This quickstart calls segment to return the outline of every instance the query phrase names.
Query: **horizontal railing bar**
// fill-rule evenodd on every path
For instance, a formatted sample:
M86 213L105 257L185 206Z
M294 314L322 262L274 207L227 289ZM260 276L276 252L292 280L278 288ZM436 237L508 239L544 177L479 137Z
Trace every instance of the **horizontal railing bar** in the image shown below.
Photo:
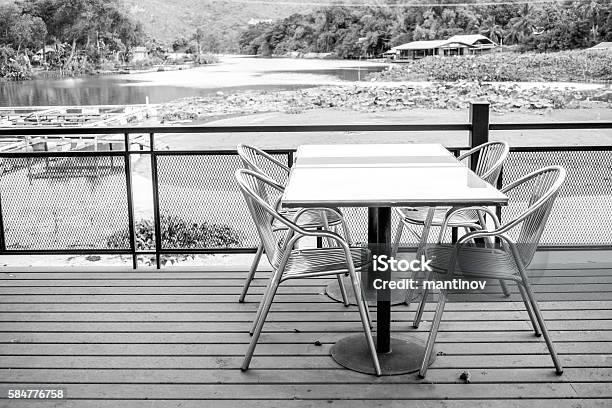
M155 154L159 156L192 155L237 155L237 150L210 150L157 150L153 151L147 150L132 150L128 151L122 150L106 151L62 151L55 152L51 151L29 152L4 152L0 153L0 158L16 158L23 157L27 158L42 157L123 157L127 154L134 155L142 155ZM295 153L298 149L275 149L273 150L265 149L266 152L272 154L286 154ZM467 146L463 147L446 147L450 151L457 151L468 150L471 148Z
M39 250L7 249L0 253L2 255L73 255L132 255L133 253L130 249L122 250L87 249L45 249Z
M60 127L34 127L0 128L0 136L23 135L35 136L48 135L120 134L129 133L230 133L281 132L285 133L300 132L331 132L354 131L470 131L473 127L468 123L449 123L447 124L349 124L327 125L261 125L239 126L147 126L119 127L76 127L72 128ZM612 129L612 122L545 122L541 123L490 123L489 130L518 130L559 129Z
M134 255L153 255L157 254L154 250L144 251L118 250L76 249L78 250L58 249L30 250L14 250L8 249L0 253L0 255ZM158 252L161 254L223 254L255 253L257 247L242 247L240 248L221 248L197 249L193 248L177 249L163 249Z
M202 249L191 249L187 248L183 249L160 249L159 253L163 255L164 254L223 254L228 254L251 253L255 253L257 249L256 247L246 247L242 248L222 248L214 249L216 248Z
M531 146L511 147L509 151L516 152L543 152L566 151L612 151L612 145L583 146L565 146L554 145L552 146Z
M612 250L612 245L595 245L582 244L578 245L561 245L557 246L553 245L539 245L537 248L538 251L553 251L557 250L562 251L567 251L579 249L585 249L599 251L608 250Z
M544 122L540 123L536 122L530 123L492 123L488 126L490 130L539 130L544 129L561 130L584 129L612 129L612 121L608 122Z
M0 255L133 255L134 253L130 251L79 250L7 250L0 253ZM255 247L246 247L242 248L196 249L181 249L175 250L163 249L158 252L163 255L183 254L185 255L196 254L248 254L257 252ZM612 245L599 245L578 244L574 245L544 245L538 246L538 251L551 251L558 250L562 251L579 249L600 250L612 250ZM155 250L149 251L136 251L135 255L156 255Z
M143 152L134 151L134 153L121 150L119 151L52 151L30 152L6 152L0 153L0 158L4 157L8 158L15 157L25 157L29 158L38 157L125 157L126 153L133 154L137 153L142 154Z
M92 134L121 134L128 133L132 134L147 133L234 133L279 132L283 133L304 132L330 132L355 131L470 131L472 127L469 123L454 124L351 124L329 125L271 125L231 126L152 126L142 127L138 126L130 127L76 127L72 128L60 127L34 127L0 128L0 136L25 135L33 136L46 135Z
M230 150L210 150L156 150L154 151L157 156L189 155L236 155L238 154L236 149ZM296 149L280 149L274 150L264 149L267 153L272 154L288 154L296 152ZM136 151L133 153L145 153L143 154L152 153L149 151Z

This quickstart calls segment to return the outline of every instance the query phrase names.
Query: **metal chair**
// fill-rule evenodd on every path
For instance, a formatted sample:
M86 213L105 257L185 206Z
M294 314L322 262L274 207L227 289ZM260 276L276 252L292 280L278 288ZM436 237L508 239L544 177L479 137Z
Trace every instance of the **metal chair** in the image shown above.
M509 153L509 147L508 142L487 142L472 149L458 157L459 161L477 160L475 173L490 184L495 186L501 172L503 164ZM429 230L426 226L429 207L398 207L394 210L399 214L400 218L392 248L392 255L396 255L399 249L399 244L405 227L423 244L428 238ZM486 224L477 211L465 210L458 213L454 220L448 225L451 227L469 229L480 229ZM429 226L441 226L450 207L436 207L431 222ZM414 227L423 227L423 234L419 234Z
M445 280L460 277L507 280L516 282L536 336L543 335L558 375L562 374L563 370L554 348L544 320L530 286L526 271L533 258L559 190L564 182L567 173L561 166L550 166L531 173L505 187L501 191L507 194L511 201L510 205L526 206L525 210L517 217L501 226L494 213L486 207L470 207L470 209L490 216L494 222L494 229L470 232L461 237L456 244L442 244L445 231L460 208L450 210L443 223L436 245L426 248L425 252L428 259L432 259L431 266L433 270L428 278L434 273L444 276ZM447 298L446 290L441 290L426 346L423 362L419 373L421 377L425 377ZM418 327L429 290L425 290L412 326ZM470 242L483 237L489 245L483 247ZM495 245L497 239L501 244Z
M244 167L255 172L263 175L274 182L280 187L284 188L286 184L290 171L289 167L264 151L254 147L242 144L237 145L237 151ZM341 213L337 210L332 213L309 209L303 212L300 222L300 227L308 229L328 229L339 225L342 221ZM241 293L238 301L243 303L250 286L253 280L264 250L264 246L260 242L250 268ZM343 281L339 278L339 283L345 306L349 305L345 287ZM290 210L284 210L279 208L280 213L289 218L295 217L299 210L294 209ZM273 220L273 227L279 229L287 229L284 225L277 220ZM346 237L350 242L350 236Z
M418 240L417 258L421 255L429 237L431 227L440 227L444 221L450 207L437 207L433 208L423 207L398 207L394 210L399 214L400 218L392 247L392 255L397 256L404 227ZM503 164L509 153L509 143L501 141L495 141L482 144L466 152L457 158L461 161L468 161L477 160L475 173L490 184L495 186L500 175ZM479 211L465 209L456 213L454 219L450 221L449 226L455 228L463 228L467 232L481 229L486 226L486 220ZM412 302L413 290L407 290L405 304ZM500 282L501 288L506 297L511 295L504 282ZM418 234L417 227L422 227L422 233ZM413 273L412 279L416 278L417 274Z
M300 210L292 220L277 210L276 202L269 201L270 191L282 192L282 188L277 183L261 174L250 170L240 169L235 175L254 221L267 257L273 268L273 273L260 304L251 329L252 336L241 370L247 370L268 313L279 285L286 280L327 276L340 276L348 272L357 303L364 331L377 375L382 375L371 333L368 306L362 292L358 271L369 265L371 254L367 248L351 246L343 237L333 231L305 229L298 223L307 210ZM337 243L335 247L304 249L295 249L296 244L305 237L320 237ZM274 219L287 228L281 232L272 228ZM333 209L323 208L319 210L341 216ZM347 225L342 222L343 228Z

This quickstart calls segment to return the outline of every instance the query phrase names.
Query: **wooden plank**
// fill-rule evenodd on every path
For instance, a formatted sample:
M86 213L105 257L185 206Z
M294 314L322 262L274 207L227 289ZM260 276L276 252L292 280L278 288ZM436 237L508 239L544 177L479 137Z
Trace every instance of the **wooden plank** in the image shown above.
M243 344L249 342L250 338L246 331L234 333L196 332L133 333L127 332L117 333L85 332L0 332L0 343L59 343L140 344L219 344L239 343ZM458 331L440 332L437 338L436 343L454 342L483 343L491 342L522 343L530 342L541 343L542 339L533 335L529 328L522 331L515 331L511 333L504 331ZM324 343L334 343L347 335L347 332L330 331L321 332L300 332L262 333L258 344L284 344L288 343L299 344L311 344L317 341ZM551 336L556 343L563 342L571 342L612 341L612 331L550 331ZM414 332L394 333L398 337L407 334L426 340L428 332L424 330L419 330Z
M195 287L186 286L181 287L99 287L43 287L4 287L0 288L0 296L45 295L127 295L131 296L148 295L169 295L173 294L180 295L231 295L238 296L241 292L240 287L211 287L207 286ZM284 286L279 288L277 296L298 294L303 295L318 295L324 293L324 286L314 285L316 286ZM264 291L265 287L253 287L249 294L261 296Z
M0 289L0 296L7 298L38 295L43 296L75 296L104 295L115 296L119 295L132 296L166 296L174 294L180 296L187 295L203 296L216 295L214 296L225 295L236 297L240 294L240 288L217 287L104 287L5 287ZM553 289L549 287L545 289L534 287L537 299L547 300L572 299L572 296L587 297L591 295L599 295L606 299L612 298L612 292L602 285L595 285L591 288L586 288L574 285L570 285ZM500 296L501 290L492 290L482 293L463 293L451 294L451 299L481 301L489 299L493 300L506 301L510 299ZM298 287L292 286L280 287L277 296L297 295L323 295L325 288L318 286ZM249 293L252 299L262 297L264 287L254 287ZM517 291L509 290L513 295L512 300L520 299Z
M202 312L198 313L178 312L174 313L130 312L103 312L99 313L81 312L63 313L59 312L17 313L0 313L0 322L148 322L252 322L255 313L254 309L237 312ZM361 321L356 308L345 308L339 304L338 310L330 312L305 312L301 311L295 312L271 311L267 317L267 321L285 322L302 322L306 320L313 322L336 322ZM528 320L527 311L445 311L443 321L505 321ZM605 320L612 317L612 312L608 310L590 310L588 311L543 311L543 315L546 321L563 320ZM414 317L414 311L406 308L396 308L393 313L393 319L397 321L408 321ZM428 311L423 314L423 320L432 320L434 315L434 311Z
M96 276L88 279L74 278L45 278L39 279L25 278L18 278L0 279L0 287L47 287L56 286L79 287L90 287L98 286L109 287L113 286L130 287L199 287L203 286L212 287L242 287L246 276L226 277L217 278L209 277L188 278L190 277L177 278L173 276L164 278L138 277L104 278ZM533 285L576 285L576 277L531 276L529 281ZM605 284L612 284L612 270L609 275L601 276L580 276L580 285ZM308 279L294 280L287 284L290 286L322 286L332 282L328 277L324 279ZM268 280L259 277L252 282L251 287L265 287ZM499 286L494 282L490 282L489 286Z
M1 332L14 331L37 331L60 332L68 331L97 332L135 332L139 331L154 332L245 332L249 326L249 322L132 322L87 322L79 323L69 322L65 323L57 322L4 322L0 328ZM330 330L353 332L361 332L362 328L358 322L322 322L297 321L293 322L267 322L264 326L264 331L270 332L275 331L284 332L298 330L302 331L319 332ZM470 330L485 331L502 331L529 330L530 326L529 320L519 321L444 321L440 327L440 331L466 331ZM547 323L550 330L612 330L612 320L553 320ZM406 322L392 324L392 330L397 331L415 331L407 320ZM428 330L429 322L422 322L419 330Z
M27 303L0 303L0 311L15 313L28 312L37 313L46 312L50 313L55 312L160 312L176 313L181 312L189 313L212 312L256 312L258 304L254 302L239 303L236 301L224 303L139 303L135 304L115 303L49 303L45 304ZM449 302L445 308L445 312L458 311L520 311L524 310L523 302ZM612 301L582 301L578 302L566 301L562 302L540 302L540 308L544 311L612 311ZM278 311L287 312L301 311L306 312L332 312L345 309L338 303L330 302L296 303L278 303L274 304L272 312ZM434 311L436 306L433 301L425 304L425 311ZM401 305L393 308L394 312L405 308ZM413 304L409 310L413 310L417 306ZM375 310L377 306L373 305L370 310Z
M152 356L156 355L175 356L203 355L214 356L240 356L245 352L248 341L241 344L128 344L67 344L14 343L0 344L0 355L8 356L13 355L65 355L69 356L88 355L101 355L116 356L127 355ZM543 341L538 343L533 342L529 343L440 343L437 347L438 352L447 355L515 355L548 354L546 345ZM319 346L312 343L308 344L284 343L286 344L262 344L257 347L258 354L271 356L280 355L301 355L306 356L313 355L322 356L329 355L332 343L326 343ZM555 344L558 354L612 354L612 343L608 342L563 342Z
M233 303L237 301L238 294L222 295L215 293L205 295L174 295L162 294L150 295L129 293L125 295L97 294L78 295L70 294L44 295L32 295L22 294L4 295L0 297L0 305L4 303L108 303L160 303L164 302L175 303L221 303L226 302ZM579 292L575 293L536 293L537 300L541 302L554 301L609 301L612 294L606 292ZM319 302L336 303L323 294L321 289L320 294L311 295L279 293L275 298L274 303L308 303ZM451 295L449 303L456 302L497 302L520 301L520 297L515 295L509 298L496 294L490 295L469 294L465 296ZM249 295L246 300L250 303L259 301L261 295Z
M181 287L177 286L171 287L148 286L136 287L108 286L73 287L65 286L29 286L25 287L0 287L0 296L6 297L15 296L49 295L53 296L62 295L76 296L81 295L124 295L128 296L159 295L225 295L237 297L242 289L238 287L190 286ZM570 285L557 285L531 286L538 299L547 300L571 300L571 296L587 296L591 294L603 294L603 301L612 298L612 284L595 284L582 286ZM450 299L457 301L487 301L491 300L504 301L517 301L521 299L518 290L510 289L511 298L501 297L501 288L490 288L480 292L455 292L450 294ZM277 295L322 295L326 292L324 286L314 285L316 286L287 286L279 288ZM249 296L250 300L259 298L263 295L265 288L256 286L249 289Z
M248 376L238 370L221 370L173 369L165 370L102 369L0 369L0 378L7 383L15 383L70 384L74 383L115 384L127 383L132 384L171 384L175 383L190 384L216 384L220 382L228 384L247 384L252 383L285 384L295 383L310 384L369 384L373 382L371 376L340 368L332 369L297 370L275 369L270 370L258 369L249 370ZM472 383L540 383L563 382L608 382L612 373L612 368L567 368L561 376L556 375L548 368L496 368L470 371ZM408 384L423 383L464 383L459 377L462 371L455 369L443 369L431 368L424 381L413 373L409 374L385 377L384 382Z
M217 398L234 398L238 396L245 399L299 399L310 398L322 400L335 399L340 395L352 400L369 399L395 399L418 400L425 398L430 399L443 399L450 395L460 395L464 398L484 398L488 399L511 398L573 398L578 395L568 383L531 384L527 383L519 386L504 384L437 384L433 386L429 384L412 384L409 388L402 384L339 384L332 386L313 384L279 384L271 387L266 384L243 384L239 385L225 384L206 385L202 384L197 386L180 384L167 385L163 384L114 384L108 387L101 387L96 384L74 384L66 387L67 394L74 398L133 399L179 399L190 398L205 399L213 395ZM11 385L0 384L0 395L6 395Z
M112 358L105 356L4 356L0 362L0 368L52 368L56 369L89 368L158 369L166 368L189 369L239 369L244 356L123 356ZM550 356L542 354L521 356L513 355L483 355L476 358L472 355L451 355L439 356L431 367L442 368L468 369L509 368L547 368L554 370ZM269 356L261 356L256 352L250 367L262 369L323 369L340 367L328 356L285 356L281 355ZM576 367L612 367L612 360L609 355L587 354L589 355L563 355L564 368Z
M293 408L319 408L323 405L333 408L405 408L409 404L404 400L377 400L373 399L359 400L341 400L342 395L338 395L333 399L324 400L314 399L299 399L277 400L255 399L227 399L223 400L210 398L189 400L183 399L165 399L127 400L123 399L105 400L96 399L92 400L83 399L48 402L25 400L12 400L10 407L21 408L29 408L33 406L60 406L64 408L198 408L206 407L223 408L268 408L272 407ZM607 399L540 399L536 398L524 399L487 399L483 400L471 399L447 399L442 400L428 400L410 401L410 406L421 408L531 408L609 408L611 400Z
M0 280L25 279L40 279L44 280L67 279L91 279L95 280L104 279L168 279L172 280L179 279L226 279L243 281L247 275L248 266L241 269L222 271L215 270L203 271L204 267L189 271L183 270L141 270L103 271L76 269L64 268L61 272L45 271L32 272L16 271L0 271ZM529 276L548 277L580 278L587 277L609 277L612 273L612 268L602 268L574 269L529 269ZM263 271L260 266L255 277L262 280L270 276L270 271Z

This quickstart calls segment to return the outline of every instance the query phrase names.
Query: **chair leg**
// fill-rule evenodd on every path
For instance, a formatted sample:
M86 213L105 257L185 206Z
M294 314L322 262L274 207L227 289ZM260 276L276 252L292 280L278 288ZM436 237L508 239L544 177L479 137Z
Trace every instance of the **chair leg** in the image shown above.
M396 232L394 240L392 245L391 256L396 257L399 251L399 244L400 244L403 233L404 224L403 223L401 219L400 218Z
M446 301L446 293L443 289L440 293L440 297L437 305L435 315L433 320L431 329L429 333L428 339L426 344L424 356L419 374L420 378L425 378L431 356L432 355L441 319L443 314Z
M247 350L241 369L242 371L246 371L248 369L264 324L280 282L280 278L281 274L277 270L271 280L271 286L268 294L265 298L261 314L257 320L254 332Z
M429 292L429 289L423 289L422 297L419 303L413 322L413 326L415 329L418 328L420 323ZM425 278L426 281L430 281L432 279L433 275L433 271L427 274Z
M505 297L510 297L511 295L511 294L505 282L505 281L500 279L499 282L503 293Z
M371 329L373 328L372 319L367 297L365 293L365 288L361 284L360 282L360 286L362 291L362 297L364 308L366 312L367 315L370 328Z
M419 327L422 316L425 306L428 294L429 294L429 289L424 289L422 295L423 296L419 304L417 311L416 311L413 323L413 328L417 329Z
M342 278L342 274L337 274L337 279L342 297L343 302L345 307L349 307L350 305L346 289L344 282Z
M242 292L239 299L239 302L244 302L245 297L256 272L258 266L263 252L263 245L260 241L259 247L258 245L257 251L253 260L248 274L243 286Z
M519 283L518 285L519 291L523 300L525 307L529 317L536 336L539 337L541 336L541 333L535 317L533 311L533 310L525 292L525 290L521 284Z
M350 276L356 301L362 322L363 327L372 358L373 363L375 370L377 376L381 376L382 372L379 363L375 345L373 339L371 330L369 317L365 307L365 303L362 294L361 286L354 270L350 272Z
M412 303L412 299L414 296L415 290L411 288L410 288L406 290L406 294L405 296L404 303L406 306L410 306L411 301ZM418 274L418 272L417 271L413 271L411 275L411 281L415 282L417 278Z
M528 297L533 308L533 311L539 324L542 333L550 353L552 359L555 366L556 372L559 376L563 373L563 369L559 360L544 320L536 300L533 294L529 285L523 277L523 285L525 289L527 297Z
M253 335L254 331L262 313L266 300L269 295L270 294L273 283L273 275L269 280L265 290L260 301L256 315L249 330L249 335Z

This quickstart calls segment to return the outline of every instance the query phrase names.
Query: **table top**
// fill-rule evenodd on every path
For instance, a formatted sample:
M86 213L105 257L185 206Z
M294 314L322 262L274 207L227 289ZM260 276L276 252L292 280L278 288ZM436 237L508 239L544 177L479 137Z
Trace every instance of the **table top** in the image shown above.
M362 144L358 145L303 145L298 148L296 160L282 199L283 207L386 207L390 206L503 205L507 204L507 196L480 178L440 144Z

